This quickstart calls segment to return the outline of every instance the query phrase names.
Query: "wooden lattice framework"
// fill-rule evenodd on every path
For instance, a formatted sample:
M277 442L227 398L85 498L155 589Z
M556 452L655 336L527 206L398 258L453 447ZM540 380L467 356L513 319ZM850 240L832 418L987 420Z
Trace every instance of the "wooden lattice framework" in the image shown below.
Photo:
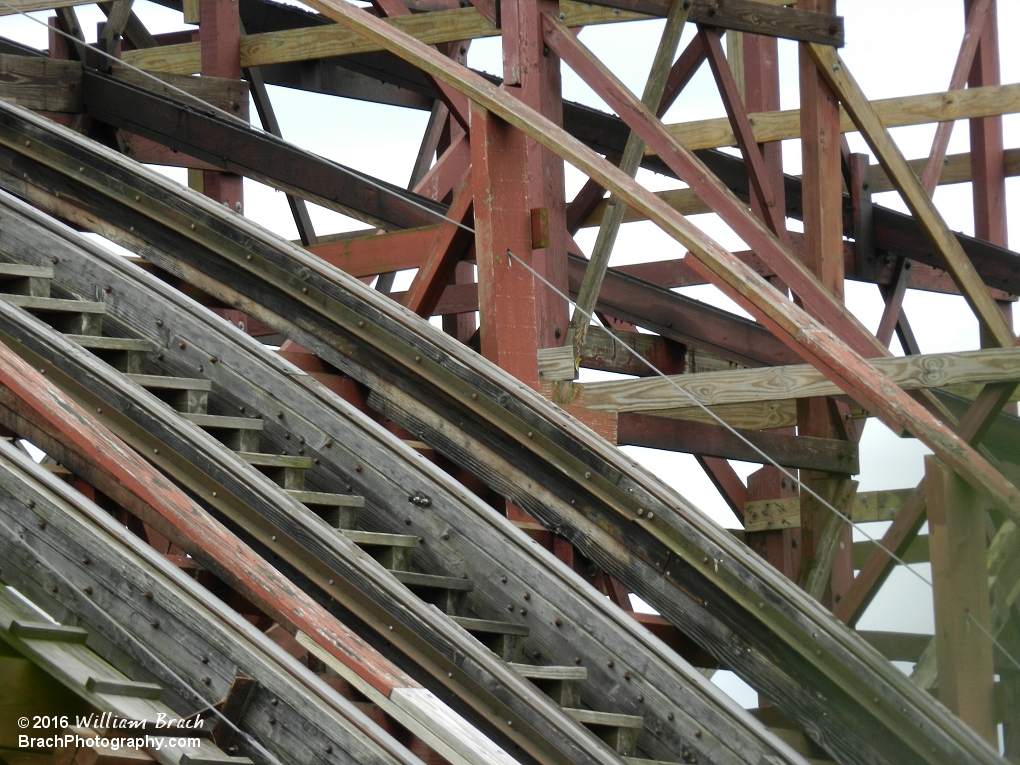
M245 175L285 191L303 247L423 317L441 317L443 330L565 410L610 442L693 454L744 526L742 541L852 628L900 559L932 562L937 636L930 642L892 634L867 636L888 657L915 662L914 677L983 738L1020 762L1020 611L1020 490L1020 426L1013 403L1020 370L1010 303L1020 291L1020 259L1008 249L1006 177L1020 174L1020 150L1003 145L1002 115L1018 111L1020 84L1000 84L996 0L966 0L962 41L947 92L869 102L839 55L844 29L833 0L601 0L596 4L534 0L375 0L367 11L338 0L309 1L313 14L262 0L165 0L196 30L159 36L145 29L127 0L112 0L97 47L132 67L156 74L166 87L85 47L72 0L55 9L48 52L0 39L0 96L146 163L187 167L190 186L241 214ZM280 140L267 83L431 111L407 191L357 174ZM626 577L515 494L510 467L494 477L399 396L380 402L348 380L333 387L360 408L385 413L392 431L441 453L444 466L623 608L632 611ZM912 491L857 493L858 444L869 416L931 448L924 482ZM908 288L962 295L981 326L980 350L921 355L902 307ZM651 74L639 99L576 36L578 26L666 18ZM610 257L621 222L649 219L689 250L686 258L612 268ZM250 334L283 343L279 355L312 373L326 374L321 357L275 327L270 319L210 289L197 297ZM711 68L727 118L668 125L660 119L702 65ZM931 198L937 184L962 182L973 187L975 237L950 232ZM869 332L842 304L845 278L877 284L886 305L876 333ZM780 38L798 41L800 61L800 110L780 112L777 42ZM890 126L939 122L929 158L908 162L889 134ZM466 68L469 41L500 34L504 69L499 83ZM344 213L373 227L352 236L314 231L305 200ZM612 108L613 116L562 100L559 67L566 64ZM671 288L711 282L753 315L753 322L686 298ZM727 252L687 219L713 211L749 246L746 252ZM78 227L109 235L102 211L85 214L14 191ZM892 521L880 545L854 543L851 529L828 504L855 522ZM633 178L640 166L681 181L685 188L652 194ZM760 452L799 476L802 488L768 463L744 482L727 460L765 463ZM953 120L970 120L970 153L947 155ZM801 140L802 175L784 174L781 140ZM579 367L631 375L633 380L577 383ZM564 194L564 161L590 178L573 199ZM873 193L897 189L910 216L871 203ZM601 227L589 260L572 239L585 226ZM843 135L858 130L878 163L850 150ZM54 0L9 0L8 11L46 9ZM407 291L393 292L394 273L417 269ZM840 762L855 757L843 741L826 748ZM684 24L697 24L697 36L677 54ZM265 132L246 127L250 96ZM190 273L159 263L183 287ZM629 347L670 377L652 376ZM586 314L596 312L612 333L591 326ZM549 458L563 472L591 473ZM894 334L907 355L891 356ZM788 230L788 219L803 221L803 232ZM574 315L558 292L577 299Z

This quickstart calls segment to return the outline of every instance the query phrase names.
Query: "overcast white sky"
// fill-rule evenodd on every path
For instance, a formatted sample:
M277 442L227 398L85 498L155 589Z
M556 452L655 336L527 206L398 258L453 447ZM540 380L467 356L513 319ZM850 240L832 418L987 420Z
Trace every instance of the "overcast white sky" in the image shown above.
M963 0L841 0L837 11L846 18L846 46L840 53L870 99L944 90L950 77L963 30ZM271 88L284 137L329 158L399 184L406 185L427 117L425 113ZM661 21L588 27L580 36L631 89L640 94L663 25ZM914 487L923 475L922 456L927 450L915 441L898 439L876 421L869 424L861 448L860 490ZM960 298L911 292L905 304L924 352L977 348L977 325ZM928 588L908 574L900 573L868 613L860 626L873 629L932 631ZM730 527L737 523L691 457L640 449L627 449L707 513ZM683 249L650 224L625 224L614 255L613 264L681 257ZM706 64L667 114L667 123L726 116ZM246 185L246 214L288 238L297 238L282 194L248 181ZM951 228L973 233L969 184L939 188L935 199ZM868 326L876 327L882 308L875 286L847 282L847 304ZM798 107L796 43L780 41L783 109ZM935 126L897 128L892 132L907 158L927 157ZM154 32L184 28L179 15L145 0L137 0L135 10ZM45 29L23 18L0 19L0 34L40 47L46 47ZM500 74L500 42L494 38L471 44L469 65ZM564 97L609 110L571 71L564 69ZM1020 245L1020 179L1007 180L1012 247ZM363 226L316 207L312 217L320 234ZM1020 48L1007 44L1002 47L1002 82L1020 83ZM695 221L725 246L739 249L740 241L713 216L696 216ZM1000 34L1020 28L1020 0L999 0ZM1008 115L1004 121L1007 148L1020 146L1020 115ZM78 9L84 29L94 37L95 23L105 18L94 5ZM799 141L783 144L788 173L800 171ZM957 124L949 152L968 151L968 131L966 122ZM734 306L711 287L689 289L687 294L722 305ZM652 189L677 187L675 182L643 172L638 177ZM879 203L904 209L896 193L880 194ZM568 170L568 194L577 189L584 179L576 172ZM868 151L858 134L848 137L854 151ZM578 235L580 245L590 247L594 239L593 229ZM695 29L689 24L680 47L692 38ZM182 171L171 173L183 181ZM917 567L928 577L927 566Z

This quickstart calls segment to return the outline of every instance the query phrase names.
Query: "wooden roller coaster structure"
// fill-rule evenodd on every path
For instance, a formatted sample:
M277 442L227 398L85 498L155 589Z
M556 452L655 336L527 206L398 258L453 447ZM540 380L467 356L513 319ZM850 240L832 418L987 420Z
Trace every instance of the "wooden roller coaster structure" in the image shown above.
M158 0L193 28L153 35L127 0L110 0L95 45L86 45L73 0L0 0L3 14L52 10L47 51L0 37L0 556L0 759L9 765L433 763L546 765L1020 763L1020 422L1014 412L1020 362L1010 305L1020 291L1020 257L1006 246L1006 177L1020 174L1020 149L1004 149L1002 115L1020 111L1020 85L999 83L997 0L965 0L962 42L947 92L869 102L839 54L845 31L833 0L470 0L375 0L365 9L341 0L307 0L308 10L267 0ZM431 112L407 189L328 160L282 139L267 84ZM860 632L853 628L896 566L930 561L936 635ZM860 441L869 417L928 446L923 482L897 491L857 492ZM646 87L639 99L578 39L578 27L666 19ZM981 348L923 355L903 309L908 288L961 295L981 327ZM725 530L617 446L625 444L692 454L745 528ZM610 266L621 223L649 220L686 249L683 259ZM244 177L285 192L301 242L289 242L244 217ZM704 64L717 84L727 118L666 125L661 118ZM975 237L951 232L931 197L940 182L972 185ZM843 306L844 279L877 284L886 306L874 334ZM799 52L800 110L779 109L778 39L794 40ZM929 157L908 162L888 128L939 122ZM466 67L470 40L500 36L504 72L497 78ZM560 66L573 70L614 112L610 114L562 99ZM307 203L342 213L370 227L346 235L315 232ZM745 710L709 679L729 669L759 694L759 707ZM752 315L750 320L673 291L711 283ZM713 212L749 249L731 253L689 218ZM970 120L970 153L947 156L953 121ZM652 193L634 177L641 167L677 181L680 188ZM784 174L782 140L801 140L802 175ZM880 542L854 540L855 523L889 522ZM571 200L565 195L565 162L589 179ZM886 190L898 190L909 215L871 201ZM145 165L187 167L190 189ZM580 368L618 373L627 379L581 382ZM859 131L871 154L851 153L843 134ZM597 225L598 237L586 256L573 237ZM729 461L761 464L745 482ZM397 272L414 273L407 290L393 291ZM249 99L264 129L248 124ZM688 24L697 32L677 54Z

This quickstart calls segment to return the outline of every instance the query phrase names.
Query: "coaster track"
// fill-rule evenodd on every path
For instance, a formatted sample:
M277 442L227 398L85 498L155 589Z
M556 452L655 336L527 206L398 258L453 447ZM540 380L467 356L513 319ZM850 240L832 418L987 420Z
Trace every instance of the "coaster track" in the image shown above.
M11 196L0 200L0 255L11 264L4 280L23 292L0 305L0 334L5 343L226 527L224 533L276 567L300 596L316 602L358 636L407 688L428 688L485 740L523 762L609 763L636 756L661 762L803 762L802 756L709 684L688 661L648 633L468 489L335 393L136 265L102 250L22 202L127 247L170 284L243 312L317 355L335 387L355 381L369 391L366 405L517 504L656 608L681 637L689 658L706 653L758 689L826 753L840 763L1001 762L973 732L806 595L673 492L549 401L384 296L290 243L110 150L12 105L0 107L0 184ZM119 484L117 476L16 400L7 400L5 422L175 545L269 618L270 602L253 602L257 581L218 559L216 547ZM45 593L57 562L35 547L35 561L18 546L16 522L3 541L21 563L3 566L3 579L93 631L122 636L89 643L110 663L158 676L145 654L167 639L124 620L120 628L79 594ZM295 711L312 694L335 715L345 706L285 659L263 668L273 650L244 627L253 654L225 662L214 682L204 683L181 657L179 699L198 692L212 703L225 696L237 666L258 679L275 672ZM393 689L373 696L370 672L355 689L451 761L473 761L441 715L430 718ZM282 762L308 762L296 744L267 732L257 704L237 724ZM38 471L5 452L3 489L12 497L42 491ZM336 670L337 657L298 630L295 654ZM121 538L109 556L152 569L153 556ZM178 634L207 640L208 599ZM194 586L161 565L168 598ZM93 509L61 488L60 501L68 518ZM321 728L315 751L348 746ZM406 760L398 745L373 730L375 744ZM67 556L60 576L72 581L85 570ZM256 748L237 743L246 757L268 761ZM292 731L279 710L271 729Z

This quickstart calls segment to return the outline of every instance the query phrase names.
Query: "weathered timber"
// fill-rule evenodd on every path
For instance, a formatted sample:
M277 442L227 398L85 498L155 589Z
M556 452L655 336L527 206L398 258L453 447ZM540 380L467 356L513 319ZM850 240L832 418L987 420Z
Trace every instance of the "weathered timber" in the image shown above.
M795 528L800 526L800 509L798 496L778 499L750 501L745 506L745 530L756 531L777 528ZM849 516L854 523L862 523L892 520L912 494L913 489L902 490L865 492L857 493L849 509Z
M382 181L376 181L336 163L328 161L242 123L190 105L185 110L176 98L154 92L140 85L120 82L93 71L84 73L83 98L86 110L96 119L157 141L223 169L253 177L273 186L366 221L388 227L411 228L432 224L441 219L441 206L423 197L408 202L408 193Z
M987 632L991 628L988 580L985 510L974 491L935 458L926 457L924 483L929 529L936 633L935 638L939 684L939 698L993 746L998 743L997 720L994 709L994 647L993 642L974 636L975 625Z
M806 725L816 730L821 741L852 761L895 761L904 757L949 762L964 758L995 762L970 733L906 683L896 670L874 662L871 654L855 650L858 643L749 554L686 508L682 500L596 441L582 439L574 424L536 397L473 359L448 339L382 302L380 297L282 241L270 244L264 235L204 200L174 196L165 200L188 208L186 219L217 230L217 238L201 234L203 242L215 243L228 257L207 250L194 260L182 246L175 257L188 257L187 268L203 268L222 275L214 289L230 302L248 305L233 289L251 287L234 267L254 274L271 263L277 268L302 268L307 292L278 278L258 282L260 300L270 304L261 317L294 328L282 316L329 321L335 329L325 332L291 329L295 340L374 387L385 388L383 381L364 366L370 356L357 365L333 346L343 338L379 338L387 351L373 351L373 364L392 358L380 368L435 406L454 407L453 420L502 451L514 442L515 460L530 472L509 491L531 495L534 476L548 476L550 486L588 498L579 508L562 501L541 504L521 495L527 509L562 527L588 554L689 629ZM628 544L646 550L624 566L599 551L609 544L584 542L606 524L626 523ZM444 65L410 39L391 40L391 34L359 16L347 20L440 71ZM142 215L162 215L155 206L136 207L119 203L101 205L107 215L123 215L144 226L147 237L157 233ZM166 194L164 181L143 170L131 169L133 181L148 198ZM757 603L782 591L784 629L773 632L757 625L780 617ZM77 165L119 161L107 152L85 152L65 144L75 155ZM845 693L845 686L861 687L862 697L888 699L862 707ZM655 521L633 524L635 502L654 510ZM75 197L75 206L101 206L95 191ZM56 176L33 166L33 183L56 182ZM604 511L598 528L586 522L580 511ZM669 578L651 574L647 554L660 561ZM611 187L621 179L592 165L590 169ZM823 707L812 694L799 692L807 684L829 699ZM705 557L723 556L718 569L699 563ZM706 604L696 606L676 589L677 584ZM496 105L501 98L485 89L474 92ZM753 648L750 655L734 641L732 631ZM820 641L831 658L819 660L815 653ZM528 425L538 436L529 442L523 430ZM542 460L527 457L535 448L543 451ZM676 563L666 565L668 550L676 552ZM475 445L469 452L480 457L485 450ZM465 394L480 388L477 402ZM48 197L42 193L32 195L42 204ZM547 139L548 126L534 134ZM195 241L200 235L176 229ZM478 428L478 417L486 419L486 428ZM593 471L587 481L578 471ZM730 633L724 642L712 636ZM182 262L174 270L187 271ZM358 304L358 312L344 306ZM271 304L279 308L271 318Z
M930 561L929 542L927 534L916 538L898 555L906 564L925 563ZM854 568L859 570L867 559L878 546L875 542L867 541L863 542L855 542L853 548Z
M242 37L240 44L241 65L246 68L368 53L382 50L380 46L335 24L252 34ZM460 9L393 17L386 22L426 43L433 44L497 36L501 33L475 8ZM135 67L152 71L191 74L200 70L200 51L197 43L184 43L178 45L124 52L123 59ZM561 9L570 25L575 26L626 21L647 18L645 14L628 12L620 13L604 8L563 0Z
M74 7L72 6L87 4L84 0L12 0L6 4L10 7L0 6L0 16L59 8Z
M691 0L688 20L695 23L756 34L842 47L844 43L843 18L835 15L778 6L774 4L749 0ZM667 15L670 7L668 0L599 0L595 4L618 8L662 18Z
M355 277L367 276L419 267L422 261L422 254L435 238L439 228L438 224L421 228L414 228L382 234L372 234L330 241L324 238L317 244L308 248L311 252Z
M940 262L911 216L879 206L874 206L876 248L881 251L921 261L928 265L940 266ZM621 151L626 139L626 126L617 118L587 107L564 103L564 125L569 132L599 151L612 153ZM956 232L955 237L987 284L1013 294L1020 293L1016 254L1006 249ZM738 195L746 199L751 191L742 159L715 151L698 151L698 157ZM799 220L803 214L801 199L802 191L800 179L787 175L785 181L788 216ZM644 165L664 174L675 174L660 159L649 160ZM845 235L852 236L852 217L845 215ZM850 197L844 194L844 210L852 210ZM668 192L682 196L686 192Z
M905 159L843 62L832 49L811 44L808 49L821 74L839 98L900 193L918 225L946 268L950 272L977 316L980 323L999 346L1008 347L1014 343L1015 337L1003 314L989 295L979 275L920 183L907 164Z
M157 700L161 690L160 685L135 682L103 660L81 642L36 637L30 631L17 629L21 621L38 621L39 615L4 586L0 586L0 638L98 710L126 720L154 721L158 719L175 719L173 709ZM254 765L248 757L230 757L210 743L193 738L174 738L156 752L160 765L186 763L189 758L203 758L213 764ZM55 632L61 626L47 624Z
M617 444L641 446L671 451L698 454L755 463L764 461L763 455L785 467L853 474L859 472L856 443L838 440L758 432L751 430L738 430L736 434L721 426L680 420L674 420L627 412L619 415L617 427Z
M613 699L608 692L596 692L585 702L604 711L643 712L663 729L642 742L643 749L664 754L703 730L697 751L722 761L777 751L761 731L741 732L744 722L713 702L714 692L680 658L656 648L644 657L655 656L640 672L626 655L648 640L633 621L610 606L599 594L550 575L561 568L484 503L468 499L444 473L416 455L350 406L265 352L257 343L233 330L225 347L227 327L213 316L191 318L189 311L165 307L181 299L169 288L153 284L123 260L81 242L93 254L87 259L64 245L59 263L63 278L75 280L81 290L97 279L112 286L110 309L128 324L142 328L180 365L193 369L216 348L217 363L205 366L221 390L229 390L249 411L268 410L266 429L278 444L286 443L283 431L305 439L306 454L325 463L318 480L353 483L368 499L378 531L426 534L431 543L419 546L419 553L456 575L475 569L488 573L475 580L473 594L483 592L487 601L471 600L481 616L504 614L508 586L488 574L506 566L515 594L529 593L529 633L544 655L565 665L581 654L592 669L593 688L608 688L619 682L618 672L633 672L632 687L645 695L645 701ZM187 433L135 394L128 410L138 425L116 418L115 428L150 453L157 447L160 466L193 485L202 498L221 511L242 519L275 554L294 561L314 591L323 590L363 616L386 644L398 645L452 688L470 689L476 704L505 670L482 646L459 637L463 633L433 609L394 590L390 579L336 555L335 531L323 528L317 519L308 526L285 521L289 534L302 540L304 547L284 546L268 538L284 532L242 508L257 507L281 520L303 513L280 514L286 498L268 498L266 482L230 485L226 478L238 469L195 430ZM583 730L546 705L538 691L506 676L511 690L496 703L496 718L513 720L512 731L533 752L551 746L578 762L602 762ZM98 385L86 400L110 413L123 409L109 404L129 393L111 378L101 384L90 376L67 374L69 380L90 378ZM190 452L216 468L218 480L211 485L173 455ZM411 527L404 523L410 487L431 497L430 507L416 509ZM24 327L17 336L38 350L57 347L35 328ZM156 324L155 317L175 316L172 336ZM8 246L30 233L24 224L9 232ZM380 604L401 603L387 615L380 614ZM179 239L172 249L178 252L194 247ZM551 744L541 744L536 732L544 729ZM491 532L501 528L508 535L502 543ZM536 706L546 711L544 720L528 710ZM347 610L345 623L362 622ZM282 425L269 426L282 409ZM47 236L51 252L60 239ZM149 245L145 252L155 258L160 252ZM180 349L178 337L187 337L187 349ZM745 755L726 754L734 746ZM316 484L327 491L336 484ZM237 504L230 495L245 497Z
M970 88L965 90L873 100L871 103L881 124L887 128L1010 113L1020 111L1020 84ZM693 150L715 148L736 145L736 139L728 120L723 118L667 125L667 129L686 146ZM781 111L753 113L749 115L756 140L761 143L800 138L800 110ZM841 111L840 127L843 133L858 129L846 111Z
M342 651L340 658L358 678L358 687L368 686L388 692L395 687L417 687L417 684L347 631L304 593L296 589L244 545L231 538L228 532L176 487L169 483L89 414L58 393L52 382L15 357L8 348L1 348L0 357L5 383L2 402L8 411L0 414L8 425L23 428L27 435L121 504L137 512L140 506L150 508L143 519L266 612L297 627L318 623L315 628L327 643L326 652ZM250 581L243 572L259 571L263 582L272 582L271 587ZM76 416L63 420L56 414L70 409Z
M591 318L627 206L611 194L605 202L599 230L577 297L567 334L568 344L572 345L575 357L579 359L591 322ZM670 70L691 6L675 1L670 5L665 26L652 63L642 96L642 103L651 110L658 110L670 75ZM644 146L641 138L631 131L617 165L621 170L633 178L640 167Z
M90 649L122 671L144 672L143 677L156 680L164 688L163 700L179 715L189 714L198 705L215 704L226 694L237 668L261 679L247 710L250 719L265 719L272 715L291 722L276 727L271 735L258 740L285 763L370 762L380 765L409 765L415 760L352 704L332 690L238 614L228 608L103 511L9 447L0 447L4 454L0 464L0 557L4 562L4 580L61 620L88 625ZM15 523L32 530L18 541ZM326 755L327 746L334 747L333 758ZM158 621L162 629L151 628L150 621ZM252 749L242 738L242 752ZM139 602L144 604L139 625Z
M585 405L591 408L612 411L656 411L693 407L839 395L842 391L812 366L730 370L643 380L581 384ZM1001 382L1020 379L1020 348L1009 348L874 359L873 365L905 390L940 387L964 383Z
M597 309L652 331L668 339L705 349L720 357L749 366L758 366L800 362L798 356L757 323L677 294L610 268L600 291ZM583 276L585 261L577 256L569 256L568 272L571 295L576 294Z
M938 185L950 185L969 182L971 178L970 165L970 153L948 155L944 160L938 180ZM679 212L685 215L690 215L711 211L689 188L654 192ZM894 186L882 167L876 165L871 167L869 185L873 194L893 190ZM1007 149L1004 155L1004 170L1007 177L1015 177L1020 175L1020 149ZM594 208L580 225L583 227L598 225L603 208L604 202ZM924 170L927 159L908 160L911 169L917 176ZM624 222L634 222L646 219L639 212L628 208L624 215Z
M40 57L1 54L0 59L0 97L29 109L61 113L76 113L82 111L81 86L82 66L80 62L62 61Z

